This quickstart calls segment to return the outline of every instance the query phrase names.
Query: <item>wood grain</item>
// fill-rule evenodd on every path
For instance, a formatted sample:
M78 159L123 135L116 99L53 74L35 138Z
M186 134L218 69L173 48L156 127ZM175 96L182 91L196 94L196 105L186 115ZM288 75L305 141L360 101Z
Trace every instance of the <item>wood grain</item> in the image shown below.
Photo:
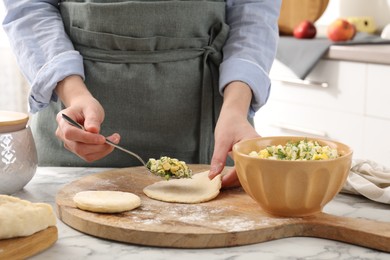
M25 259L41 252L52 246L56 242L58 238L58 232L56 227L53 226L29 236L25 237L21 237L9 239L0 240L0 259L11 259L15 260L20 259Z
M328 5L329 0L283 0L280 12L279 21L278 19L279 30L281 34L292 35L294 29L298 24L304 20L308 20L314 23L318 19L322 16Z
M370 220L340 217L322 213L307 217L299 218L286 218L271 216L261 210L260 206L253 200L240 188L223 190L216 199L205 203L197 204L189 204L169 203L153 200L145 196L142 191L144 187L162 179L148 173L143 167L134 167L112 170L86 176L67 185L60 190L56 197L57 213L61 220L75 229L94 236L128 243L152 246L182 248L203 248L224 247L251 244L288 237L307 236L337 240L384 251L390 252L390 223ZM77 192L86 190L118 190L134 193L141 197L141 206L134 210L118 214L99 214L77 209L72 198ZM190 165L195 172L209 169L207 165Z

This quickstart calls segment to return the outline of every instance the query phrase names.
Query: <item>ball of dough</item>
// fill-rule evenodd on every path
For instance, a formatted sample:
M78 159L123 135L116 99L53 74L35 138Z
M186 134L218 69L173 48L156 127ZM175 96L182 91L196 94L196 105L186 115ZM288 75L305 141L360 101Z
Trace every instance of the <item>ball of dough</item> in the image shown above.
M136 208L140 206L141 202L140 197L132 193L127 192L115 191L83 191L78 193L72 198L78 208L89 211L93 212L102 213L118 213L131 210Z
M4 239L25 236L29 236L37 232L56 225L56 217L53 211L52 206L46 203L33 203L29 201L20 199L16 197L5 195L0 195L0 239ZM0 250L0 259L1 257L1 248Z

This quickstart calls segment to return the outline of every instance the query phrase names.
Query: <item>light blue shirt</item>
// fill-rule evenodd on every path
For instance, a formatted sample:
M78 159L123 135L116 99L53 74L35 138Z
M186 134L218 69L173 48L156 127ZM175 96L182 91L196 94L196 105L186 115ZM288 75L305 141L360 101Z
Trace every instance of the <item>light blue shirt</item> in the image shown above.
M6 16L3 22L3 26L7 34L21 70L31 86L29 101L30 112L34 113L48 106L51 100L56 101L57 97L54 92L57 83L69 75L79 75L84 79L83 58L73 47L72 43L65 31L58 8L59 0L4 0L6 11ZM226 0L227 8L226 18L230 28L229 37L223 49L224 58L220 68L220 81L219 88L222 95L225 86L232 81L241 81L246 83L252 88L253 96L250 111L251 117L267 101L270 90L270 81L268 74L273 62L277 48L278 34L277 22L280 8L281 0Z

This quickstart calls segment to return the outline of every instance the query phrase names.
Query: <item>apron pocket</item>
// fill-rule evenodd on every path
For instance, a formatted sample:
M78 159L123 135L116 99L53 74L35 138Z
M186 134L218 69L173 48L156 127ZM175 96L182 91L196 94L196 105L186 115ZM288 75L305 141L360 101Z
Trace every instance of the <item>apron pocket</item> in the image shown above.
M86 46L93 48L105 50L135 51L144 51L167 50L187 48L201 48L208 45L209 37L195 37L187 38L169 37L159 36L143 38L138 38L127 36L117 35L110 33L89 31L84 29L72 26L70 30L70 36L75 44Z

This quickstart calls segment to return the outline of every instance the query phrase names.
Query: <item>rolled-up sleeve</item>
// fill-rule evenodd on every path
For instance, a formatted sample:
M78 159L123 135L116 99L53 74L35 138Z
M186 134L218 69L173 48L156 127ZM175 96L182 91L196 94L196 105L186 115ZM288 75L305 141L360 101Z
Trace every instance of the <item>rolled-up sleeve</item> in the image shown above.
M15 55L21 70L31 87L29 98L29 106L30 112L34 113L48 106L51 100L57 100L54 90L58 82L70 75L79 75L84 78L83 60L81 56L74 48L64 29L62 20L58 6L58 0L4 0L6 11L6 15L3 23L3 27L8 36L13 51Z
M275 57L279 37L277 20L278 21L280 10L281 0L227 0L227 9L226 18L230 28L229 36L223 50L224 59L220 67L220 75L219 88L222 95L226 85L233 81L242 81L249 85L253 94L249 115L253 116L258 109L265 104L269 96L271 83L268 75Z

